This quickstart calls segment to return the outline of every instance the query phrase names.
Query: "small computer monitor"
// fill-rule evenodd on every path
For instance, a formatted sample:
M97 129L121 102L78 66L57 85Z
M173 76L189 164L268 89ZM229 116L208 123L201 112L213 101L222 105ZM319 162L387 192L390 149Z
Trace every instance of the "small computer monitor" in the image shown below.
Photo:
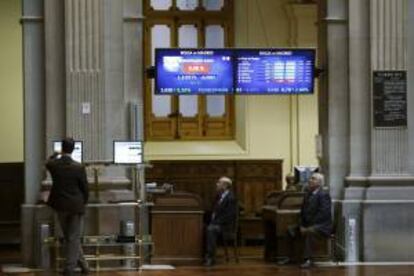
M113 160L115 164L142 164L143 162L143 142L141 141L114 141L113 144Z
M320 171L318 166L295 166L294 168L295 182L301 184L306 184L309 180L313 173Z
M71 155L71 158L75 161L81 163L82 163L83 159L83 142L81 141L75 141L75 144L74 149ZM61 153L62 151L62 141L54 141L53 144L53 151L56 152Z

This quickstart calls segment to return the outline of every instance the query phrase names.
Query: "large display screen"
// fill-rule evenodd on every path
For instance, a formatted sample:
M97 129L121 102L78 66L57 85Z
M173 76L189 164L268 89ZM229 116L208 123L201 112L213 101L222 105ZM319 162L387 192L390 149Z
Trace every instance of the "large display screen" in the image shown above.
M234 52L235 56L235 94L306 94L313 93L314 83L315 53L315 49L239 49Z
M71 155L71 158L75 161L79 163L82 163L83 149L83 145L82 141L75 141L75 144L74 149ZM62 151L62 141L54 141L53 144L53 151L56 152L61 153ZM60 158L60 155L57 157Z
M139 164L143 163L143 142L141 141L114 141L113 148L113 159L115 164Z
M233 51L229 49L164 49L160 48L155 50L155 94L178 94L182 95L203 94L226 94L233 93L234 89L233 82Z

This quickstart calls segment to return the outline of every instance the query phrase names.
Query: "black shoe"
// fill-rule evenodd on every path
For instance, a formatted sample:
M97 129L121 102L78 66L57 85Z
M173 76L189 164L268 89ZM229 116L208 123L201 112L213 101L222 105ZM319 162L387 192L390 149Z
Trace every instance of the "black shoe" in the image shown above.
M204 266L209 267L215 266L214 265L215 263L214 259L209 258L204 262Z
M277 260L277 265L286 265L291 263L291 261L289 257L286 257L282 259L278 261Z
M306 261L300 265L300 268L304 269L308 269L312 267L313 265L312 261L310 259L306 259L308 260L304 260Z

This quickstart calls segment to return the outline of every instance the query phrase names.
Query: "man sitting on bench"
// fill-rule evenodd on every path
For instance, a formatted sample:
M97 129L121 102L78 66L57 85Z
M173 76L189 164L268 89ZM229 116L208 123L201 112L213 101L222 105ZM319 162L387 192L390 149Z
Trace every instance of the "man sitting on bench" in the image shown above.
M304 240L304 250L303 254L304 262L301 266L301 268L310 268L312 265L312 254L313 245L316 239L321 239L329 237L332 231L331 200L329 193L323 190L324 176L320 173L313 173L309 180L307 192L301 207L300 218L300 224L298 225L288 227L288 238L292 241L298 237L302 237ZM285 264L291 261L288 257L278 264ZM293 250L293 245L290 248L290 256L292 256Z
M205 266L213 266L215 263L215 255L217 240L218 236L227 232L232 231L234 226L237 214L237 201L231 189L232 187L232 182L230 178L223 176L217 181L216 185L217 195L216 199L211 216L210 221L207 227L206 240L206 253Z

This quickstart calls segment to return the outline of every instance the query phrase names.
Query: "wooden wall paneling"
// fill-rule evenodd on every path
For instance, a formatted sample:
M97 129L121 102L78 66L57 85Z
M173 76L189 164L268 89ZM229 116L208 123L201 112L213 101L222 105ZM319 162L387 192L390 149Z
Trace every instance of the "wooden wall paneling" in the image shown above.
M246 215L257 215L260 211L267 194L271 191L281 189L282 164L282 160L211 160L205 161L201 160L188 160L180 161L153 161L154 168L148 170L146 174L147 182L156 182L160 184L166 182L174 185L174 190L191 192L199 195L202 199L202 204L206 211L211 208L215 195L215 184L218 178L222 176L227 176L233 179L234 183L234 189L242 205L244 206Z
M251 186L252 185L254 186L254 190L253 199L254 204L253 206L255 214L260 214L261 212L262 207L264 203L264 197L266 193L265 188L265 181L261 182L261 184L258 180L258 182L252 182Z
M244 204L246 215L250 216L259 214L264 203L267 194L273 190L280 190L282 185L281 181L282 175L282 161L278 160L252 160L244 161L236 161L236 181L241 188L242 191L240 199Z
M240 221L242 241L253 239L262 239L264 235L262 222L260 217L266 196L270 191L281 190L282 184L282 160L187 160L183 161L179 160L177 161L152 161L153 168L148 170L146 174L146 182L157 182L158 184L169 183L174 185L174 192L183 191L193 193L199 195L201 199L201 206L204 211L210 211L216 194L216 182L219 177L224 176L230 177L233 181L235 191L240 203L244 208Z
M153 161L154 168L147 171L146 176L146 182L152 182L154 181L160 184L166 182L174 185L174 190L191 192L201 196L204 208L207 210L211 208L215 194L215 184L218 178L225 175L233 179L234 179L234 161L195 161Z
M0 244L16 244L20 242L20 228L21 206L24 202L24 163L0 163L0 200L1 204L0 213Z
M252 194L251 186L246 182L242 180L238 180L238 185L242 186L243 193L239 195L239 200L242 205L244 209L244 215L246 216L250 216L254 215L252 207L253 205L253 201L251 196Z

